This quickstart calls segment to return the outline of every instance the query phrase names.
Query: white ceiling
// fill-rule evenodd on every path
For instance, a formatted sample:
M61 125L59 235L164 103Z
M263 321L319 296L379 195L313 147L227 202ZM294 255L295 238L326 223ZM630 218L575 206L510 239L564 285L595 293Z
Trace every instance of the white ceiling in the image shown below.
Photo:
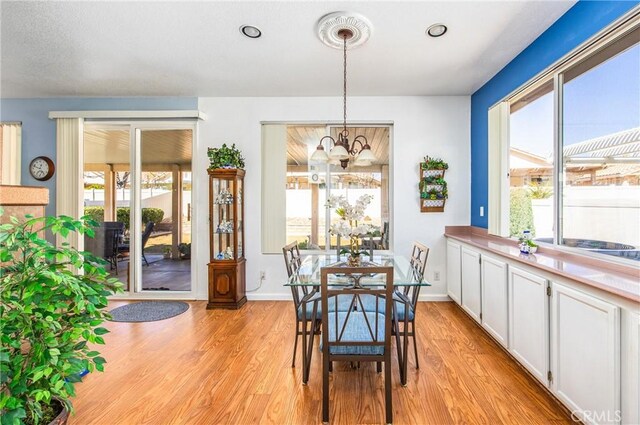
M476 1L398 2L252 1L149 2L143 1L111 2L35 2L2 0L1 4L1 97L108 96L330 96L342 94L342 52L323 45L316 35L316 21L327 13L342 10L360 12L372 22L373 30L369 42L349 53L349 95L463 95L472 93L487 81L573 5L576 1ZM436 22L443 22L450 30L438 40L425 36L425 28ZM241 35L238 29L243 24L257 25L263 32L261 39L251 40Z

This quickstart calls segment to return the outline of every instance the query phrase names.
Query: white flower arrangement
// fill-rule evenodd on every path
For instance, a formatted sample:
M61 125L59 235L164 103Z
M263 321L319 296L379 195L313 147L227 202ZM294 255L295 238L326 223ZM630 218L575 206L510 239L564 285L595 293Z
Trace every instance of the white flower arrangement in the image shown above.
M330 196L326 203L326 208L336 208L336 213L342 218L339 221L332 223L329 230L332 235L350 239L350 250L343 249L340 253L349 253L352 258L357 258L361 253L358 246L359 242L358 237L366 235L370 233L374 230L372 226L367 224L358 224L358 221L364 219L366 207L367 208L374 196L365 194L359 197L356 201L355 205L351 205L344 196L338 196L334 195Z
M331 195L326 203L326 208L336 208L336 212L343 220L356 221L361 221L364 217L366 208L370 203L374 196L366 194L359 197L356 201L355 205L351 205L343 195Z

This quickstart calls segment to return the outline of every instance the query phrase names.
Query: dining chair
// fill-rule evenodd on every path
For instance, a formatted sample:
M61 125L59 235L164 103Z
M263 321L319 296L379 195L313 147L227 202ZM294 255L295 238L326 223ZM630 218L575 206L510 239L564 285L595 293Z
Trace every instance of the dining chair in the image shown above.
M393 307L393 267L323 267L321 271L322 337L323 371L322 419L324 423L329 423L329 375L333 361L361 362L376 362L380 373L380 363L384 362L385 403L386 423L392 423L393 415L391 385L391 334ZM334 310L330 312L329 303L333 298L335 304L340 304L336 298L348 299L352 307L345 311ZM377 298L380 302L373 303L376 307L371 311L365 311L362 299L363 295ZM379 279L379 286L362 286L361 280L373 277ZM340 285L335 284L336 279L340 281ZM384 305L384 309L377 306Z
M298 340L298 337L303 336L302 325L307 322L305 320L303 324L303 314L302 301L309 293L309 289L305 286L290 286L292 293L295 311L296 323L295 338L292 363L291 367L295 367L295 363ZM291 243L286 245L282 248L287 273L289 278L298 271L301 265L301 258L297 240ZM311 319L310 315L312 310L307 310L308 319Z
M403 324L408 329L402 329L401 334L406 330L405 337L409 337L413 339L414 352L417 370L419 368L419 364L416 337L415 326L416 307L421 287L422 286L405 286L395 293L397 315L399 324ZM423 282L429 250L428 247L418 242L414 242L410 259L411 271L413 275L413 280L419 283Z

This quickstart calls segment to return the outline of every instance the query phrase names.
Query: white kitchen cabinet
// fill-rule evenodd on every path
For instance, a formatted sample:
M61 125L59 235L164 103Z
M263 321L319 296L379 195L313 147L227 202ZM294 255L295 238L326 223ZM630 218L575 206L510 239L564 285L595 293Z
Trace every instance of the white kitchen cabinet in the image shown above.
M510 266L508 270L509 318L508 324L509 344L509 352L538 379L544 384L548 386L549 358L549 305L547 293L547 280L518 268Z
M551 307L551 352L552 390L558 398L572 410L581 412L579 416L585 423L602 424L620 423L620 321L619 308L602 300L554 282L552 286Z
M448 294L450 298L454 300L457 304L461 304L461 245L449 240L447 242L447 278Z
M500 343L508 349L508 286L507 263L499 260L495 258L484 255L481 258L481 269L482 305L481 309L482 313L482 326Z
M480 254L463 246L461 252L461 258L462 306L464 310L472 316L477 322L481 323L481 287L480 264Z

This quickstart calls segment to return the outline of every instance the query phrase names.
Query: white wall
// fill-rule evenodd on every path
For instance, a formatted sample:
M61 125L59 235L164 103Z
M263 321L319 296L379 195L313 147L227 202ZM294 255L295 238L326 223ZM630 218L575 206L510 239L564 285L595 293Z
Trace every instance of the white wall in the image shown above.
M353 97L348 99L348 118L350 122L393 122L393 132L391 160L392 238L391 242L394 252L409 255L412 241L419 240L432 248L428 262L428 280L433 281L433 272L439 270L442 280L421 292L428 298L444 299L446 292L445 270L446 244L443 235L445 225L469 225L470 179L470 96L431 97ZM209 117L200 123L197 147L194 153L194 176L203 190L207 185L207 147L235 143L244 154L246 161L245 185L247 284L248 291L258 286L260 271L266 271L266 279L260 290L248 293L248 299L290 299L290 290L282 285L287 280L282 255L263 255L260 248L261 222L261 122L340 122L342 113L341 97L287 98L199 98L199 109ZM418 185L419 175L418 164L426 154L443 158L450 166L446 175L449 191L449 199L444 213L420 213ZM206 299L206 265L208 261L208 238L200 237L197 242L198 298ZM208 206L206 196L202 196L194 207L199 213L207 214ZM208 229L194 229L194 233L205 236Z

